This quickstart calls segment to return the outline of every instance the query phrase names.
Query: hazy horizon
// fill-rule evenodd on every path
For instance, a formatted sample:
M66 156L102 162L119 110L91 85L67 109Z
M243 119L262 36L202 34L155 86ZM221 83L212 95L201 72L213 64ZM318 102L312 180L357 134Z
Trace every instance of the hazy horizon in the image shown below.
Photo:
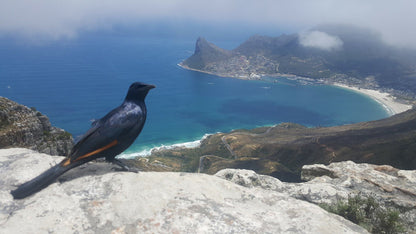
M23 38L30 41L52 40L71 40L91 32L119 32L123 30L136 34L152 34L165 33L171 36L191 37L202 36L224 38L245 38L252 34L260 34L272 36L278 36L283 33L303 32L315 26L325 24L348 24L363 27L379 32L383 39L390 44L402 47L410 46L416 49L416 31L412 30L416 17L413 11L416 7L416 2L409 0L389 1L385 0L377 1L373 0L367 1L350 0L334 1L325 0L309 1L305 0L285 1L262 0L258 1L235 0L221 1L217 0L207 1L176 0L167 2L158 0L153 2L128 0L116 1L100 1L96 0L86 1L79 0L60 2L49 0L34 1L24 0L19 1L5 0L0 2L0 37ZM160 28L163 23L167 24Z

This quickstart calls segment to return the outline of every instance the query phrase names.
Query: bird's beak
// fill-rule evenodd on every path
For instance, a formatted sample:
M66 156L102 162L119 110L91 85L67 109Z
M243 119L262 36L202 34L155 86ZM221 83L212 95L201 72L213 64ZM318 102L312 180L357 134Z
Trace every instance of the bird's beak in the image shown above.
M147 86L149 90L157 87L154 85L147 85Z

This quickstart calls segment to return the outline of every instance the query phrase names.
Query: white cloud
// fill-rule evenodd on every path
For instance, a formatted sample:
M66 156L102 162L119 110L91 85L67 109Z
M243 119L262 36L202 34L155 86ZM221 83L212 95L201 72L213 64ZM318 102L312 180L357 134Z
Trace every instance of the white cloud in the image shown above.
M310 47L328 51L341 49L343 45L343 41L339 38L337 36L333 36L321 31L310 31L308 32L304 32L299 34L299 42L302 46L306 47Z
M166 20L171 22L177 20L184 22L211 22L215 24L231 22L243 25L247 23L256 24L272 28L289 29L293 31L304 30L319 24L338 23L358 25L362 27L367 27L380 32L386 41L400 46L409 45L416 47L416 30L413 30L416 19L414 12L416 8L416 1L412 0L336 0L290 0L211 0L207 1L189 0L154 0L150 1L140 0L66 0L62 1L52 0L0 0L0 34L14 33L32 36L42 36L55 38L76 36L80 31L107 27L111 27L116 24L135 23L151 20Z

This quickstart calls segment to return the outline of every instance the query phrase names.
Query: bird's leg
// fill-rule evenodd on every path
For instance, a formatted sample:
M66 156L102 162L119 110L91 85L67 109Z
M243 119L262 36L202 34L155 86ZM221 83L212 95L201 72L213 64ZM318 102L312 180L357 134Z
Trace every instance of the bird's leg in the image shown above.
M115 158L110 161L110 162L117 165L121 167L120 171L127 171L137 173L140 171L134 168L130 168L122 162L119 160Z

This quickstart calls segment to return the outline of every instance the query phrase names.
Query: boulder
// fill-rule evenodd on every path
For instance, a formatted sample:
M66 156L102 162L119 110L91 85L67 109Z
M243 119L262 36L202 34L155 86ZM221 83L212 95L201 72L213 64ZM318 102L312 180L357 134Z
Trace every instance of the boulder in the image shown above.
M117 172L111 164L100 162L92 162L71 170L64 175L56 182L39 192L23 200L13 200L10 191L20 184L32 178L62 159L62 157L40 154L27 149L14 148L0 150L0 219L0 233L151 233L367 233L364 229L338 216L329 213L317 206L308 202L295 199L284 193L256 187L248 188L212 175L189 173L159 172Z

